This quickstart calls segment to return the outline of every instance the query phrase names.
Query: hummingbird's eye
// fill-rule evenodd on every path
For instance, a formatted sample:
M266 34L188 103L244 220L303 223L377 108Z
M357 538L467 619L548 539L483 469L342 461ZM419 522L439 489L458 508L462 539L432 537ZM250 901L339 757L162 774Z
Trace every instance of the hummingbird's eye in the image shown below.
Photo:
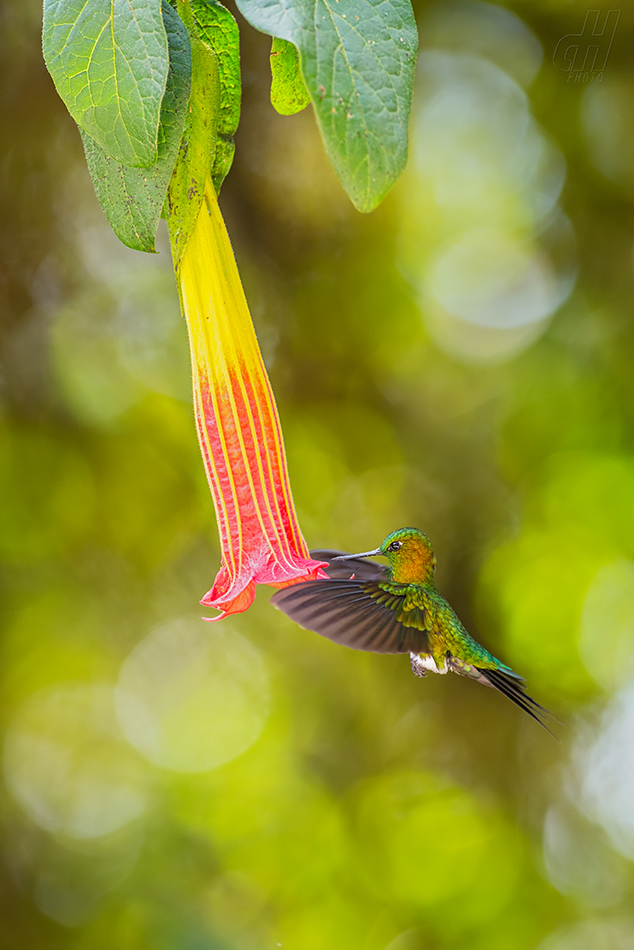
M396 551L400 549L402 545L402 541L394 541L389 545L388 550L389 551Z

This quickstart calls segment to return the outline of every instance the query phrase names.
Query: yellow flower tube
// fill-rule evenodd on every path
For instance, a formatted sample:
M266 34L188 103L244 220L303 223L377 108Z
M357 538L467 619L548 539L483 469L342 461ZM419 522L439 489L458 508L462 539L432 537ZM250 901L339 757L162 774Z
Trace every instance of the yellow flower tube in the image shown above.
M247 609L253 601L257 582L280 587L325 576L320 569L324 564L311 559L294 510L281 429L272 389L264 366L233 252L212 183L208 178L202 205L177 271L182 307L188 325L192 362L194 408L199 442L217 516L223 563L212 587L200 603L222 611L214 620Z

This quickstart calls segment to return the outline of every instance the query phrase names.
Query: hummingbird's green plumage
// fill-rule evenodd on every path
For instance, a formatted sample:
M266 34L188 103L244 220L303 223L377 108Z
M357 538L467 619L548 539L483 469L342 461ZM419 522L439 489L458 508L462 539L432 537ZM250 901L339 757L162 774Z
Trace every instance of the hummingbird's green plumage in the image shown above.
M434 583L435 557L429 540L418 528L403 528L389 534L378 549L355 555L339 555L333 551L313 551L310 556L328 563L329 580L310 581L280 590L273 595L271 602L301 625L334 641L356 649L382 653L410 653L412 670L421 677L428 671L444 674L451 671L470 678L500 691L540 723L538 711L546 711L524 691L524 680L496 658L470 636L449 604L438 592ZM389 562L389 568L364 558L383 555Z

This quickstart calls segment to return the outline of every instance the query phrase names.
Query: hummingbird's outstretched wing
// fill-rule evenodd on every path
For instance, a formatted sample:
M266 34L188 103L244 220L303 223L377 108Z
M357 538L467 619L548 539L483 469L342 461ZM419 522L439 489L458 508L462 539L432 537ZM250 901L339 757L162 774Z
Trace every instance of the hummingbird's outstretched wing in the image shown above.
M280 590L272 596L271 603L302 626L336 642L354 649L380 653L404 653L429 650L429 643L424 611L409 611L409 619L400 617L404 597L378 586L389 581L389 568L371 560L351 558L345 561L333 562L342 552L331 550L315 550L310 553L313 558L328 562L325 570L331 581L312 581Z
M411 612L412 626L400 619L403 597L383 589L374 581L363 581L356 578L349 580L339 579L310 581L279 590L271 598L271 603L305 628L353 649L379 653L429 652L429 642L423 610Z

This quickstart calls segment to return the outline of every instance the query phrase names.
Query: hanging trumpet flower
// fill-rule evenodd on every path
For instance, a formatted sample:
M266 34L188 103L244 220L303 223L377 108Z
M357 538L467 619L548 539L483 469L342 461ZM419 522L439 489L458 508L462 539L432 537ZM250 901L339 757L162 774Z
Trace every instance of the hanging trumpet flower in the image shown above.
M253 601L257 582L279 587L322 576L321 563L311 559L294 510L279 419L272 390L263 362L229 239L212 184L208 178L205 186L204 199L177 272L183 310L187 321L191 349L195 416L199 442L217 516L222 552L222 566L212 588L201 602L222 612L218 617L246 610Z

